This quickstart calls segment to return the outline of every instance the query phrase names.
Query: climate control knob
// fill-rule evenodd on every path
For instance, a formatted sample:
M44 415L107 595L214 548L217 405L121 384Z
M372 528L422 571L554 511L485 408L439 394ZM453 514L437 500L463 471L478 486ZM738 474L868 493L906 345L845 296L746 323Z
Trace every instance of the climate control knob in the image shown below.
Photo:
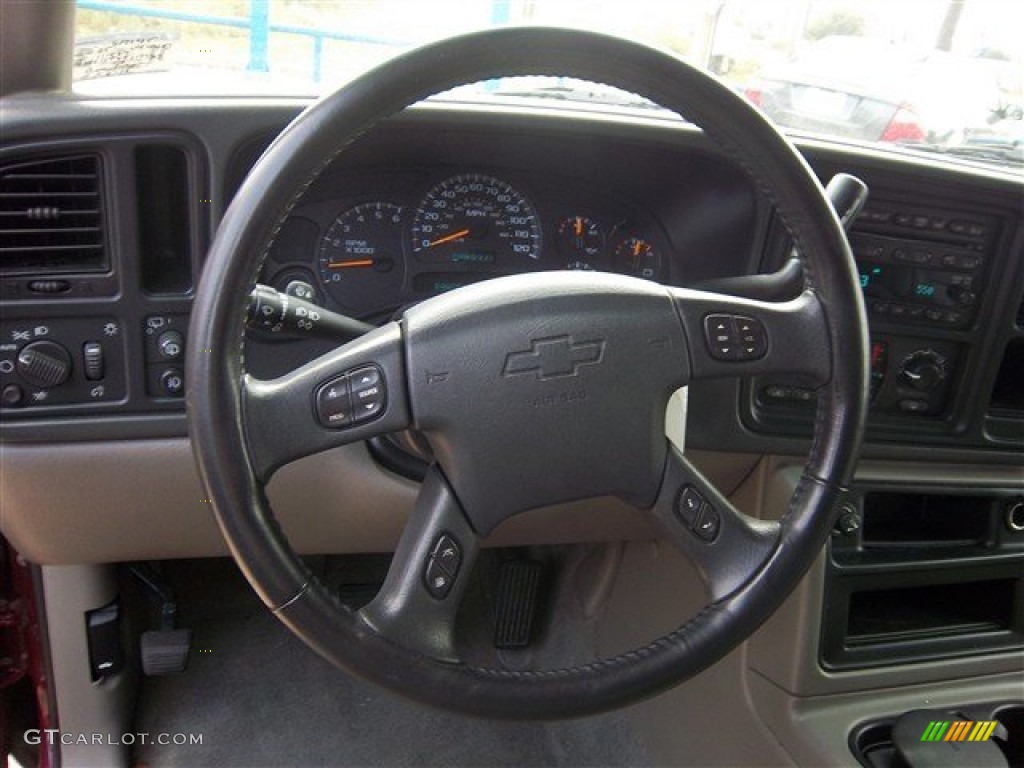
M916 390L924 392L932 390L944 381L947 375L946 359L934 350L928 349L913 352L903 360L900 370L900 379L907 385Z
M52 341L36 341L27 345L19 352L16 365L18 373L29 384L44 389L59 386L69 379L71 371L71 355L62 345Z

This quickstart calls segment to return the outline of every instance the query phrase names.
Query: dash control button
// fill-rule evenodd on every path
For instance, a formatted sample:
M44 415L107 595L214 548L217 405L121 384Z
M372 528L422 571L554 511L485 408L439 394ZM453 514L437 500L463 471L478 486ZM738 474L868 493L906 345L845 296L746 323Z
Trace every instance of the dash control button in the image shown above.
M336 428L349 426L353 421L348 380L346 376L340 376L321 385L315 396L317 414L321 424L327 427Z
M181 370L176 368L169 368L162 373L160 380L161 386L165 395L171 397L179 397L183 396L185 387L184 380L184 376Z
M24 400L24 392L18 384L9 384L3 388L1 400L4 407L16 407L21 405Z
M90 381L98 381L103 379L105 374L105 366L103 349L100 343L96 342L85 342L83 345L83 354L85 378Z
M384 407L386 400L386 387L384 379L379 370L376 366L369 366L349 372L348 376L350 385L352 417L355 422L361 422L369 420L380 414Z

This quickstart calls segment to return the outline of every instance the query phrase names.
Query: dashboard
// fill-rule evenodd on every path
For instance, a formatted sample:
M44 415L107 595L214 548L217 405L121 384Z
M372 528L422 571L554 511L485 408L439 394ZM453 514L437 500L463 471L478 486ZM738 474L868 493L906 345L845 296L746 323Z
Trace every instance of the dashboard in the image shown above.
M410 110L378 127L346 150L297 199L270 246L259 281L372 324L386 321L418 301L472 282L517 272L571 269L607 270L678 286L701 288L740 276L773 273L788 260L792 247L766 196L694 130L677 120L564 114L551 110L452 109L435 104ZM0 155L0 190L11 207L26 206L30 213L3 254L0 282L4 305L0 354L0 411L7 441L183 434L184 352L191 297L216 220L260 154L296 111L288 106L251 106L240 117L248 132L208 126L223 116L216 104L199 104L175 114L180 126L154 131L142 107L137 133L94 131L58 142L18 142L18 124ZM802 149L823 182L841 170L861 176L871 188L869 203L849 235L861 274L872 335L872 406L866 455L886 456L940 449L948 456L983 462L1024 447L1021 371L1024 367L1019 182L1010 176L901 159L873 151L804 142ZM696 383L689 394L707 406L690 412L689 439L696 447L760 452L805 450L815 395L794 379L757 378ZM246 362L255 376L277 376L330 348L312 341L281 342L254 334ZM62 212L57 226L48 209Z

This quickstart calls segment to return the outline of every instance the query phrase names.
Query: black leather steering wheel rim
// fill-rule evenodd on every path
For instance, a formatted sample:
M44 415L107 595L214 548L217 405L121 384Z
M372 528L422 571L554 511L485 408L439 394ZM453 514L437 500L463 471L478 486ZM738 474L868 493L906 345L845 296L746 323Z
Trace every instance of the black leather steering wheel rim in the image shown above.
M552 28L509 28L471 34L418 49L389 62L304 111L270 147L247 178L220 225L196 297L189 334L187 403L190 433L199 471L231 552L260 597L291 630L335 665L422 702L476 715L511 718L555 718L585 715L627 705L688 679L726 654L765 621L797 584L824 545L832 525L836 502L850 482L862 435L867 399L866 321L855 266L840 225L814 175L796 150L758 111L713 78L667 54L609 36ZM404 647L340 604L303 566L277 525L264 492L265 477L251 451L256 433L244 417L257 388L245 389L244 322L247 299L274 235L303 191L345 147L384 118L438 91L494 77L539 74L567 75L625 88L679 113L697 125L770 196L804 259L809 299L819 316L827 370L820 385L813 445L789 508L778 524L778 537L754 574L715 599L677 630L634 652L572 669L523 672L478 668ZM451 492L444 471L428 475L425 506ZM699 341L683 313L691 350ZM676 291L677 307L688 302Z

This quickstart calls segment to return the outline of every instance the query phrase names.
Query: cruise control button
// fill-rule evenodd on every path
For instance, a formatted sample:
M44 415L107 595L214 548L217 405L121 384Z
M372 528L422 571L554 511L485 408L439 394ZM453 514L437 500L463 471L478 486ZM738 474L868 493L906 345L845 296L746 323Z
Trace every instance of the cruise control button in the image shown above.
M434 597L438 599L444 599L450 591L455 578L448 574L436 560L432 558L428 562L424 574L424 583L429 593Z
M353 415L348 381L345 375L324 383L318 390L316 396L316 407L319 420L325 426L335 428L347 426L353 422Z
M438 539L432 552L432 558L436 562L452 577L456 576L461 565L461 550L456 540L451 536L447 534L442 534Z
M721 525L721 519L719 514L715 507L709 503L704 503L697 521L693 528L695 535L705 541L710 542L716 538L719 532Z
M704 499L697 489L689 485L684 487L678 497L676 505L676 514L687 527L692 528L697 520L701 507L704 503Z

